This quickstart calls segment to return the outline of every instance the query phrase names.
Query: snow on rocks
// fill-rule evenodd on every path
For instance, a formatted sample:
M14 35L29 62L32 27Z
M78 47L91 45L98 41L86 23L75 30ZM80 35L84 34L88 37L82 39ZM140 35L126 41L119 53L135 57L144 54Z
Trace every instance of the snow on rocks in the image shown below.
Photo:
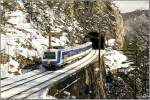
M9 63L10 67L9 66L9 70L11 70L11 72L17 72L18 70L19 63L16 61L11 59Z
M61 42L62 40L64 47L67 43L68 42L69 42L68 38L65 36L61 36L60 39Z
M33 28L32 23L28 23L26 19L26 13L21 10L18 9L18 10L10 12L6 12L6 15L9 17L8 22L10 24L6 24L4 28L6 31L6 33L2 34L1 37L1 49L4 49L5 53L9 55L11 56L9 57L14 57L18 56L15 54L21 55L32 60L33 58L31 57L36 56L37 58L41 57L42 52L48 47L48 35L47 38L43 37L42 34L39 33L42 31ZM3 66L1 72L3 78L4 75L4 77L8 76L9 77L8 68L9 70L11 72L19 71L18 70L20 64L16 61L13 59L8 59L11 61L7 62L10 64L0 64ZM52 46L65 46L67 41L68 41L67 37L67 33L64 33L59 39L57 38L52 37ZM56 32L60 32L62 27L63 26L58 26L56 27L52 27L52 31ZM51 13L52 18L54 17L53 14L53 12L51 12L52 14ZM21 3L20 1L19 4ZM22 7L23 9L23 4ZM5 67L9 67L7 68Z
M127 57L120 52L116 50L113 50L113 46L115 45L115 39L108 39L110 40L106 41L106 44L109 46L105 49L105 53L103 54L104 56L104 60L106 67L106 72L122 68L127 68L128 71L129 69L129 71L133 69L129 68L129 67L131 63L132 62L127 62Z
M6 64L1 64L0 69L1 69L0 73L1 71L1 78L5 78L9 76L8 69L8 63Z
M10 71L13 72L17 72L18 70L19 63L11 58L9 62L5 64L1 64L0 68L1 66L1 78L12 77L14 76L8 72Z
M113 47L115 44L116 40L114 39L110 39L104 43L110 47Z
M127 67L130 65L126 64L122 64L123 61L124 63L127 59L126 56L122 54L118 51L114 50L106 50L106 53L104 55L105 63L108 67L109 65L109 67L111 70L123 67Z
M28 23L26 23L25 17L26 17L24 13L22 11L18 10L15 10L17 11L13 11L10 15L9 13L10 19L7 21L10 23L15 24L15 27L20 28L26 28L24 29L28 28L26 29L31 28L30 24Z

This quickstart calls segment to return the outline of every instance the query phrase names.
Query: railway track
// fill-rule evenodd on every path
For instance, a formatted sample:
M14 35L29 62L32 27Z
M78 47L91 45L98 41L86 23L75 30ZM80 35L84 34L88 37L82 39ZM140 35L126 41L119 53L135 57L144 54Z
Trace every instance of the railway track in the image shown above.
M4 99L29 99L36 95L41 89L45 89L48 86L52 86L57 82L74 73L82 68L87 65L91 63L97 57L98 53L97 51L93 50L92 52L85 57L77 62L74 63L66 66L66 67L60 70L55 71L51 71L41 72L36 71L36 73L30 73L28 74L24 77L19 76L19 78L17 77L13 79L5 79L1 81L1 98Z
M44 73L42 75L46 74L46 73L50 73L48 72L46 72L38 70L34 70L34 71L29 72L22 75L16 76L12 78L8 78L4 80L3 78L4 81L1 80L1 87L6 86L13 83L13 84L20 81L24 81L23 80L28 82L28 80L30 81L31 80L35 78L36 80L36 76L38 78L40 76L42 76L37 74L39 74ZM86 56L83 56L79 59L77 59L71 62L72 63L76 62L76 61L81 59ZM64 68L69 64L71 63L69 63L65 64L62 68L58 69L61 70L63 68ZM88 53L89 53L92 51L90 50ZM20 83L17 85L21 85L21 83ZM86 55L88 54L86 53L85 53ZM52 70L51 73L53 72ZM3 91L2 89L1 92ZM27 80L25 79L29 79Z

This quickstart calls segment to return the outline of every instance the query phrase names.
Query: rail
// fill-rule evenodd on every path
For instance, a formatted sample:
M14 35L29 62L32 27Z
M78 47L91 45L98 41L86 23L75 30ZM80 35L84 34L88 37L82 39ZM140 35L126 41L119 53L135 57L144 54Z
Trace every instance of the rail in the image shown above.
M92 50L89 54L77 62L74 63L69 65L64 68L60 70L55 71L51 71L41 72L35 71L35 73L30 73L23 76L19 76L11 79L5 79L1 81L1 98L4 99L29 99L35 97L36 97L37 93L39 93L40 90L45 89L49 86L53 86L55 83L60 81L70 75L78 71L95 60L96 59L98 55L98 51Z

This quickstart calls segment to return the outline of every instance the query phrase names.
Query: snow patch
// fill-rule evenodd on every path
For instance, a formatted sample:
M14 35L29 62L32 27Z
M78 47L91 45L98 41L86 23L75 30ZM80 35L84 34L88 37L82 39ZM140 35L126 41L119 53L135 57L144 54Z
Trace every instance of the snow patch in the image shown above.
M105 63L108 67L109 65L110 70L121 68L127 68L129 65L129 63L124 63L126 64L122 63L127 61L127 57L119 52L120 51L112 50L113 49L109 50L111 49L105 51L107 52L104 54Z
M16 61L11 59L9 63L9 65L12 67L9 67L9 70L11 70L11 72L15 72L18 71L19 63Z
M104 57L104 61L106 66L106 71L117 69L122 68L126 68L127 70L125 71L129 71L133 69L131 68L129 68L129 67L132 62L128 62L127 59L127 57L120 52L116 50L112 50L114 49L112 48L115 44L115 39L109 39L109 40L105 42L108 46L105 50L104 54L103 52Z
M116 41L115 39L110 39L108 41L104 41L106 42L104 43L110 47L113 47L115 45Z

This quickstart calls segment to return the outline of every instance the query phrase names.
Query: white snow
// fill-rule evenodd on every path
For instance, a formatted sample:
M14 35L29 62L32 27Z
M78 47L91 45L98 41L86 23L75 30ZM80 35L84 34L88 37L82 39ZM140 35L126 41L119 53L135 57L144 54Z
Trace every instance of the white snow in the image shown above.
M17 1L22 9L24 9L24 5L22 1L23 0L17 0Z
M111 47L113 47L114 46L116 41L114 40L116 39L110 39L107 41L105 41L105 44Z
M122 54L118 51L111 49L108 50L107 49L105 55L104 53L105 64L108 65L111 70L125 67L125 68L129 66L129 63L122 64L122 62L123 62L127 61L127 57L126 56Z
M9 23L16 24L17 27L20 28L18 27L23 28L30 28L30 27L29 23L25 23L25 15L22 11L18 10L14 11L8 16L12 17L8 20Z
M15 72L19 70L18 69L19 63L17 61L10 59L10 62L9 62L5 64L1 64L1 69L0 67L1 71L1 78L12 77L13 77L13 75L8 73L8 71L12 70L11 71L11 72Z
M62 33L63 36L67 36L69 34L65 32Z
M9 65L12 67L9 67L9 70L11 70L11 72L15 72L19 70L18 69L19 63L14 60L10 59Z
M64 47L66 43L69 42L68 38L65 36L61 36L60 39L61 42L62 40Z
M114 49L112 48L115 44L115 39L110 39L104 43L108 44L108 49L107 47L104 51L106 52L102 53L104 55L104 59L105 65L109 68L106 68L106 71L111 70L122 68L127 68L129 69L127 70L133 70L130 68L127 67L129 67L131 63L132 62L127 62L127 57L120 52L116 50L112 50ZM127 63L124 63L125 62Z
M1 78L5 78L9 76L8 69L8 65L9 67L8 63L6 64L1 64L0 68L1 66L0 70L1 68Z
M32 59L33 56L40 57L41 57L42 52L47 49L48 45L48 35L47 38L43 37L40 33L42 31L32 28L33 23L28 23L26 19L26 13L21 10L15 10L17 11L8 12L4 13L7 15L9 19L8 20L9 23L13 24L13 28L11 25L7 25L7 23L4 28L6 31L6 33L1 35L1 49L4 49L5 53L10 55L11 57L15 57L17 53L27 58ZM14 72L16 71L19 65L15 60L10 59L9 64L4 64L6 65L0 64L3 66L1 72L3 75L1 76L10 76L6 74L5 75L3 74L9 71L7 70ZM60 38L56 38L52 37L52 46L66 46L66 42L69 41L66 36L67 36L68 33L63 33L61 37ZM54 18L54 13L52 10L48 10L47 15L50 16L51 20L51 22L50 23L55 27L50 27L52 28L51 32L57 32L59 33L64 26L62 25L53 25L54 24L53 21L55 17ZM27 48L23 47L23 45L28 45L31 44L33 48L32 49L34 50L30 50ZM17 1L23 10L23 5L22 1L18 0ZM63 22L64 17L63 15L62 20ZM71 27L72 26L68 27L71 28ZM15 67L10 67L13 66ZM9 68L4 68L7 67ZM20 43L17 43L18 42Z
M72 31L73 29L70 25L68 28L69 31Z

